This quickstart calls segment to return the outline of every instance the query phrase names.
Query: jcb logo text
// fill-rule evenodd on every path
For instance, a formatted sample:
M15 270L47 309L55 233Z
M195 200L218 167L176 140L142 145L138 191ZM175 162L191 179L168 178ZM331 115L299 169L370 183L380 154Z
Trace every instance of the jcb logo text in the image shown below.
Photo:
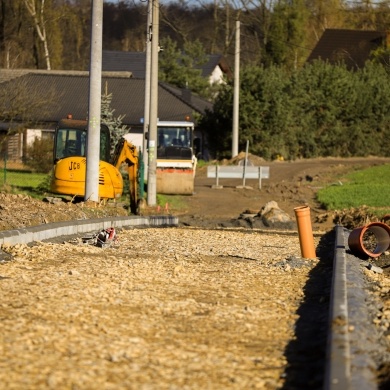
M70 172L71 170L75 170L80 169L80 163L78 162L70 161L69 164L69 168Z

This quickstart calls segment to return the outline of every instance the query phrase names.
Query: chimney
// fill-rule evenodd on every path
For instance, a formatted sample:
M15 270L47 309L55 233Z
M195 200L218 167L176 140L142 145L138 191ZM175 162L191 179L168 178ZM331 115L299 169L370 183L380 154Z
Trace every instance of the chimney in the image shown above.
M186 88L182 88L181 93L182 91L182 97L185 102L190 103L191 103L192 99L192 95L191 90Z

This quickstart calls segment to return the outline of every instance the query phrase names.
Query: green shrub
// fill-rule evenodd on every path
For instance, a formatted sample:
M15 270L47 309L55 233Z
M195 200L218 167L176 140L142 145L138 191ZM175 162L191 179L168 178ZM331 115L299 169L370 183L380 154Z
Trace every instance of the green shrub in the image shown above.
M25 159L24 163L29 167L33 169L37 172L44 173L49 173L53 166L53 139L43 139L35 138L33 144L27 147Z
M282 155L284 159L309 158L332 156L337 157L366 156L370 155L383 156L390 156L390 78L384 66L368 63L365 68L352 72L342 65L334 66L322 61L317 61L297 70L289 71L281 67L272 66L268 68L258 67L250 67L243 69L240 76L239 151L244 151L248 140L250 153L269 159L276 155ZM228 83L218 95L214 104L213 111L205 114L199 125L207 134L211 154L218 159L231 157L232 131L233 83Z

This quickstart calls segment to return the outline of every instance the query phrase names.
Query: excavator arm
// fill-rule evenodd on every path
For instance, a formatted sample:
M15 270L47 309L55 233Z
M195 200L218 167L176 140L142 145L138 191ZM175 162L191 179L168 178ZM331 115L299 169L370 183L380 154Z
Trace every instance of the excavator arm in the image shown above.
M122 164L126 164L128 169L129 180L130 198L130 209L133 214L138 214L139 198L139 165L138 152L136 146L129 142L125 139L121 138L117 144L114 152L112 162L115 167L119 170Z

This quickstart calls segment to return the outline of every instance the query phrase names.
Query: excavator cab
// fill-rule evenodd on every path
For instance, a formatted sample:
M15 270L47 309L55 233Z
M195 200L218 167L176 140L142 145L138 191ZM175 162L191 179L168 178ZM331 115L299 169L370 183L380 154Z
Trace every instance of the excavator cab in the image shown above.
M56 129L54 143L54 164L61 159L68 157L86 157L87 137L87 121L69 120L61 120ZM110 136L108 127L105 125L101 125L100 138L100 160L103 161L109 162L110 158Z

